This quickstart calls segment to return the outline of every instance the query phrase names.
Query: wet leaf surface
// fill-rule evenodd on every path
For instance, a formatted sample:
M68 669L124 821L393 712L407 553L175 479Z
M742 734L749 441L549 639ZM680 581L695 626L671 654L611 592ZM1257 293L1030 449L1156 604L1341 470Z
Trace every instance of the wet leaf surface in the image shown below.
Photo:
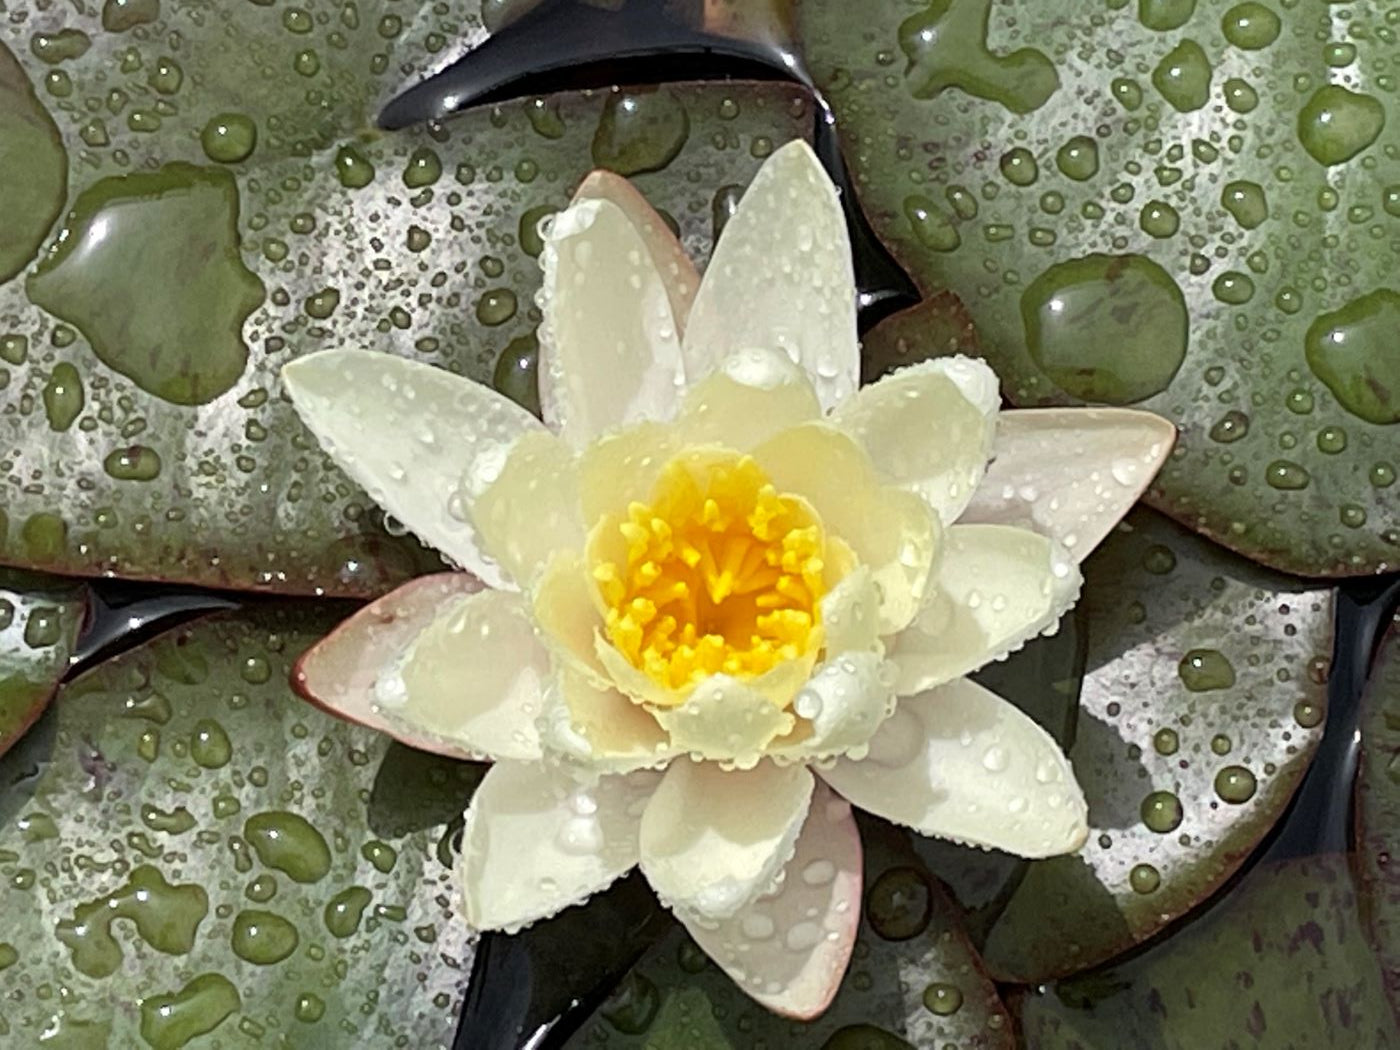
M857 193L874 227L927 294L950 289L965 302L1008 397L1019 406L1095 401L1140 404L1177 421L1183 438L1148 497L1154 505L1219 542L1279 569L1313 576L1382 572L1400 559L1400 504L1395 497L1400 389L1390 336L1400 316L1394 273L1400 257L1400 174L1394 75L1387 67L1400 16L1388 6L1218 5L1086 0L1056 5L883 1L861 5L809 2L799 5L799 33L810 70L832 104Z
M1086 666L1068 752L1089 803L1090 840L1078 855L1025 864L990 855L941 847L929 857L985 928L983 954L997 979L1035 983L1097 965L1147 938L1206 898L1233 873L1283 813L1324 731L1326 666L1332 649L1332 592L1258 568L1203 541L1151 511L1137 510L1087 561L1079 623L1086 636Z
M67 212L46 256L0 289L0 350L6 383L0 412L0 446L7 464L0 560L32 567L294 592L369 596L438 563L415 542L386 531L379 511L320 451L282 398L276 370L297 355L329 347L366 347L415 357L485 381L528 404L533 397L539 219L565 204L578 180L599 163L636 173L637 185L678 223L688 248L703 260L712 241L716 196L737 193L777 143L812 133L813 109L804 89L784 84L717 83L529 98L386 136L370 126L381 104L406 82L439 68L486 33L472 0L411 9L392 3L318 2L300 6L147 4L125 29L104 28L99 10L33 9L0 29L0 46L21 66L59 130L71 177Z
M477 781L481 767L411 752L377 734L333 719L294 697L286 683L292 661L334 621L326 612L282 606L199 621L108 662L65 686L56 704L49 752L38 757L39 779L18 807L0 806L0 910L6 917L0 945L0 986L8 1004L0 1023L5 1045L39 1045L41 1032L87 1045L179 1047L199 1033L215 1032L213 1045L322 1047L450 1043L473 951L455 908L449 849L441 842Z
M1256 867L1228 897L1189 928L1131 962L1056 985L1052 991L1023 998L1019 1012L1029 1050L1092 1050L1126 1046L1166 1050L1200 1050L1217 1047L1271 1047L1279 1050L1377 1048L1400 1046L1400 1034L1384 1005L1379 971L1365 941L1346 857L1321 855Z
M859 821L865 858L864 914L848 974L829 1011L809 1024L777 1017L749 999L704 954L679 926L642 959L590 1022L566 1045L572 1047L647 1048L651 1050L747 1050L752 1047L823 1047L832 1050L955 1046L969 1050L1009 1050L1014 1044L1010 1019L963 931L958 909L914 853L908 832L861 813Z
M1400 878L1395 855L1400 846L1400 620L1396 620L1386 636L1364 693L1360 727L1361 747L1355 798L1357 853L1361 898L1371 940L1383 969L1385 990L1398 1021L1400 1017Z
M45 709L67 667L83 625L89 600L86 586L17 570L0 569L0 756L6 752Z

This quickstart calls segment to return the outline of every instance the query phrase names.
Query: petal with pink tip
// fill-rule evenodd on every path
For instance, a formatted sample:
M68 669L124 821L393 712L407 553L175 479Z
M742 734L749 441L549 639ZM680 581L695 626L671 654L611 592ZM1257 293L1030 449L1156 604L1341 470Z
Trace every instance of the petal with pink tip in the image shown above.
M759 897L726 921L706 921L684 913L677 914L695 941L745 992L769 1010L799 1020L811 1020L825 1011L841 985L856 938L861 909L862 854L858 830L849 804L820 782L813 793L811 806L780 886L773 893Z
M1067 408L1002 411L999 418L991 465L962 516L961 522L1019 525L1052 537L1068 549L1076 561L1082 561L1103 540L1149 485L1173 447L1177 432L1172 422L1145 411L1129 409Z
M459 746L410 729L402 724L392 724L379 713L374 693L375 682L384 669L394 663L445 607L481 589L481 583L469 574L453 572L418 577L357 611L299 657L292 674L292 685L303 698L331 714L392 736L408 746L457 758L480 758Z

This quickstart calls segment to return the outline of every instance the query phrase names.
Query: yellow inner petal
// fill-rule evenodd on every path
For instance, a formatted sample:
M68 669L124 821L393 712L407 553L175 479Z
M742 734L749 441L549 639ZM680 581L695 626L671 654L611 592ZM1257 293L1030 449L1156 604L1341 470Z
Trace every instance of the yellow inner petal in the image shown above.
M606 533L589 546L604 555L596 558L592 572L605 606L607 637L630 663L667 689L681 689L719 672L746 679L762 675L781 662L804 656L822 643L818 607L825 590L825 536L819 517L803 499L779 492L752 457L715 450L689 452L669 462L658 479L650 503L632 502L624 518L607 517L597 526Z

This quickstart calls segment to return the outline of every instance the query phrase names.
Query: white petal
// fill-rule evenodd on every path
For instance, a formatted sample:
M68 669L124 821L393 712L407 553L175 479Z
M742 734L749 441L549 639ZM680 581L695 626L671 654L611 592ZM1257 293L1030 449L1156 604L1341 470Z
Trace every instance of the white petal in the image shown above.
M823 407L829 409L854 393L859 381L859 354L856 326L856 293L849 239L837 192L807 143L795 140L774 152L760 169L721 234L692 308L684 345L687 379L693 383L711 372L736 348L759 346L783 350L808 371Z
M944 552L925 604L915 621L892 641L889 657L899 666L898 695L907 695L955 679L1015 650L1040 634L1053 633L1061 617L1076 602L1082 581L1079 570L1065 550L1052 539L1014 526L957 524L946 531Z
M607 686L611 680L595 653L595 638L605 623L596 598L596 590L582 558L575 551L561 551L554 556L537 579L530 595L533 616L543 643L557 658L598 685Z
M793 853L796 839L807 814L814 781L803 766L778 766L766 761L747 771L724 771L718 764L679 759L667 769L640 822L641 868L662 901L676 911L709 918L727 918L760 894L768 891Z
M606 199L580 200L552 218L542 254L544 274L539 300L545 316L539 329L541 405L547 421L576 449L607 430L643 419L667 419L674 415L683 378L679 339L666 287L642 238L621 208Z
M615 689L597 687L588 678L566 667L557 677L555 687L546 698L548 708L542 729L545 746L594 771L615 773L655 767L678 754L658 720L645 708Z
M485 590L460 599L440 610L437 617L412 643L401 659L383 670L373 690L381 714L391 724L493 759L538 760L541 752L536 722L542 711L542 693L551 676L549 654L536 637L525 602L518 593Z
M745 452L780 431L821 416L821 408L807 373L779 350L750 349L726 357L717 370L688 388L676 426L682 444L714 444Z
M512 931L553 914L607 887L637 863L639 817L658 780L658 774L644 771L605 777L588 786L574 781L562 771L539 764L500 762L488 769L467 810L459 868L467 921L474 929Z
M930 360L895 372L862 389L834 411L832 421L854 435L867 449L885 481L903 486L925 498L947 526L958 518L980 482L991 454L999 401L998 383L994 372L981 360L960 356Z
M822 599L820 605L820 617L827 651L840 653L873 650L879 642L879 615L880 593L868 566L860 565L844 576Z
M282 367L283 383L298 413L325 450L381 506L423 540L493 587L510 587L510 580L484 550L466 507L498 475L511 447L525 434L540 428L540 422L513 402L493 390L439 368L377 352L330 349L300 358Z
M855 552L860 562L868 566L881 593L880 614L882 634L905 628L922 605L930 571L939 556L940 528L938 519L921 497L880 483L872 461L853 437L827 423L807 423L784 431L755 448L752 454L780 492L791 492L806 498L820 515L828 533L846 542Z
M666 728L677 751L732 764L742 769L754 768L770 741L791 731L794 725L793 716L772 702L750 684L725 675L716 675L699 684L681 706L655 709L655 718Z
M861 913L862 855L858 830L849 805L820 783L815 787L810 810L779 888L740 909L733 917L720 921L703 921L682 913L678 915L695 941L744 991L771 1011L800 1020L809 1020L823 1013L840 987L856 937Z
M999 418L993 461L961 521L1021 525L1055 538L1081 562L1103 539L1145 490L1172 449L1177 432L1171 422L1151 413L1129 409L1066 408L1004 411Z
M925 834L1037 858L1075 852L1087 838L1087 807L1067 758L1047 732L1006 700L967 679L959 679L922 694L900 699L897 710L872 739L869 757L861 761L841 759L821 776L855 806Z
M807 760L848 753L858 756L864 753L864 747L893 709L895 669L877 653L866 651L841 654L821 665L794 698L792 710L803 721L803 737L786 747L781 740L770 749L770 754L777 760L796 758Z
M682 336L700 280L699 274L682 246L667 224L629 180L609 171L599 169L589 174L575 193L574 200L605 199L619 207L640 235L664 284L678 331Z
M556 550L582 548L585 534L579 509L578 478L574 457L562 440L545 430L525 434L510 451L499 477L471 503L469 510L484 545L519 585L527 588Z
M447 606L481 589L481 583L468 573L450 572L416 578L357 611L304 653L293 670L292 683L300 695L322 709L347 720L389 734L409 746L458 758L482 757L457 745L428 736L404 724L392 724L380 713L373 688L383 670L398 661L413 642Z
M680 436L673 425L643 422L607 434L584 449L579 458L579 476L580 496L584 521L591 530L603 515L625 516L630 502L650 502L657 480L666 464L681 451Z

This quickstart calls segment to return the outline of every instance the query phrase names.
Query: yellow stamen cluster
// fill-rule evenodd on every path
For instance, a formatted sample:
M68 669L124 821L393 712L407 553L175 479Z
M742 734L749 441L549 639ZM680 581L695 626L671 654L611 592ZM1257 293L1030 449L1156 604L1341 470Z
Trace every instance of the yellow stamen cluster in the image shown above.
M761 675L780 662L803 655L820 642L818 604L824 592L824 532L813 510L800 498L779 493L753 458L735 453L693 452L673 460L662 473L649 504L631 503L625 519L608 519L599 528L618 531L623 542L610 544L620 559L595 561L593 574L607 608L608 639L636 667L667 689L680 689L718 672L746 678Z

